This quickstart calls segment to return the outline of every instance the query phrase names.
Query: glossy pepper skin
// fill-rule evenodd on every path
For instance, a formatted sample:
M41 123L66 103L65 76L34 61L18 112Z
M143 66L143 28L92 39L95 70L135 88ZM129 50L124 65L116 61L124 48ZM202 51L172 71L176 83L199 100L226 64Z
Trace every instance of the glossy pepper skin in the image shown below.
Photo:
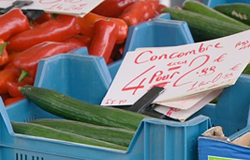
M126 8L119 17L120 18L124 20L129 26L133 26L145 21L147 21L155 14L157 7L159 3L159 1L157 0L141 0L136 2L135 2Z
M4 100L4 105L7 106L8 106L21 100L25 99L25 97L11 97Z
M35 20L34 19L34 23L41 24L45 22L56 18L55 17L52 13L45 13L47 12L43 13L40 17Z
M62 15L58 15L56 18L45 22L37 26L32 29L25 31L14 36L10 39L9 38L9 43L10 43L7 47L7 51L23 51L35 45L45 41L53 41L60 42L72 36L79 34L80 30L80 26L77 23L77 18L74 16Z
M17 81L19 76L20 76L20 70L13 68L7 68L9 69L4 69L0 71L0 94L8 93L8 87L7 82L13 82Z
M113 49L115 45L116 40L118 36L118 28L115 22L107 20L100 20L96 22L95 21L94 29L95 33L92 39L92 41L88 49L89 54L92 55L96 56L100 56L104 58L106 63L108 63L109 60Z
M25 77L20 83L12 81L8 81L7 83L8 91L9 95L14 98L15 97L24 97L22 93L19 91L18 87L20 87L26 85L33 85L34 83L34 79L30 77Z
M0 94L1 97L3 101L4 101L9 98L11 98L11 96L7 93L3 93L5 94Z
M123 11L123 10L134 2L138 1L140 0L104 0L104 1L94 8L91 12L104 16L111 17L116 17L120 15Z
M64 42L70 43L76 45L83 47L85 47L89 46L90 42L91 42L91 38L87 36L83 35L77 35L73 36L65 40Z
M61 42L46 41L38 44L18 54L16 58L13 61L15 68L23 70L22 71L22 73L28 73L31 78L35 79L37 67L40 60L46 58L56 55L66 53L69 51L79 47L80 46L73 45L69 43ZM21 75L19 78L19 82L23 81L22 80L26 75L21 74Z
M7 51L6 52L6 47L8 44L8 43L1 39L0 40L0 66L2 66L8 63L9 59L9 55Z
M159 3L153 16L153 18L160 15L161 14L163 9L167 8L168 7L164 4Z
M83 17L78 17L78 23L81 27L81 31L80 33L89 37L92 38L94 34L95 30L94 31L94 26L95 22L99 21L100 20L106 20L109 18L107 17L103 16L93 13L90 12ZM116 23L119 29L118 36L116 42L118 44L124 43L127 37L128 29L128 27L125 21L121 19L117 18L110 18L109 17L110 21L112 21Z
M21 9L15 8L11 10L4 14L0 15L0 39L2 39L5 41L6 41L11 37L15 35L24 31L29 30L29 22L28 18L24 15Z

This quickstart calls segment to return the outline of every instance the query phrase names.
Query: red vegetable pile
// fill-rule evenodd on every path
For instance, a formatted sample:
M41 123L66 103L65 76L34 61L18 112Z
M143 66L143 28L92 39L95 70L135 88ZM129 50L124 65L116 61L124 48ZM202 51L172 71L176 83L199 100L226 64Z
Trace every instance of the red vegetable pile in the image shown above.
M90 55L103 57L106 63L109 64L121 58L123 53L123 48L126 40L129 27L147 21L160 14L161 10L166 7L157 0L105 0L90 12L83 17L77 17L68 15L45 13L37 19L31 22L30 22L21 9L15 8L0 16L0 88L0 94L6 106L25 98L18 89L19 86L23 86L27 84L33 85L35 80L37 67L40 60L46 58L59 54L67 53L69 51L81 47L87 47L88 51Z

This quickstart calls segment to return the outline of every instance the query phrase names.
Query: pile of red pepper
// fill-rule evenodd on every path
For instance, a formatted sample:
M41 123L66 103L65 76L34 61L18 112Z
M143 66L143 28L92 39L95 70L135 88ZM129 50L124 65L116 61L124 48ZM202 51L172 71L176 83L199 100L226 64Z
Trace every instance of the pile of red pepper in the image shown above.
M0 15L0 86L0 94L6 106L24 98L18 89L18 87L28 84L33 86L39 61L39 60L59 54L67 53L69 51L81 47L87 47L90 55L97 56L102 56L107 64L112 63L112 62L121 58L123 53L123 49L127 36L129 26L133 26L143 22L147 21L160 14L161 10L167 6L159 3L159 0L104 0L103 2L83 17L75 17L75 16L45 13L37 19L31 22L25 15L22 10L15 8L4 14Z

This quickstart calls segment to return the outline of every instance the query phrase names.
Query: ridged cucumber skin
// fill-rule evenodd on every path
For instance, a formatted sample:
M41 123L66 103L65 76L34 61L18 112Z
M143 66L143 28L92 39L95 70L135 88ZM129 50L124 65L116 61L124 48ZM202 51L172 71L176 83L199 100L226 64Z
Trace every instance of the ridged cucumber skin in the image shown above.
M183 9L186 10L188 10L197 13L217 19L225 22L232 23L232 24L245 26L247 25L243 23L222 13L210 7L209 7L203 3L198 1L190 0L186 0L188 1L184 1L183 5Z
M31 101L39 107L44 110L50 113L66 119L74 120L103 126L107 126L119 128L130 129L136 131L141 121L147 116L133 112L116 108L110 107L105 107L98 105L92 104L78 100L66 95L50 89L43 88L27 85L20 88L19 89L26 98Z
M11 124L15 133L26 135L34 136L52 139L58 140L71 142L89 145L101 147L110 148L120 150L127 150L127 147L122 146L115 144L91 138L67 132L65 132L55 129L41 125L33 123L23 122L11 122Z
M66 132L68 132L88 137L112 143L123 146L128 147L134 136L135 132L130 131L123 129L94 125L82 122L75 121L71 120L61 119L38 119L30 122L33 123L49 127Z
M215 6L214 9L226 15L239 21L244 23L245 24L250 25L250 4L244 3L227 3L229 4L224 4Z
M170 13L171 17L171 19L176 20L185 21L187 22L195 42L197 42L214 39L219 38L237 33L250 29L250 26L242 26L236 25L226 22L221 21L214 18L213 18L189 11L185 10L181 10L173 8L166 8L162 10L162 13Z

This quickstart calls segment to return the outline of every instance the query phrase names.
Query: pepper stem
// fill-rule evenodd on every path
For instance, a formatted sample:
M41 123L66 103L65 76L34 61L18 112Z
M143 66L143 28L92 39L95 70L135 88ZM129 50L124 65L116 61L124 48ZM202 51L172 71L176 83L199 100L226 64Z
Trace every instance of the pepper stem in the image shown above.
M8 45L8 42L6 42L0 45L0 54L1 56L4 52L4 48Z
M19 77L18 82L20 83L25 77L29 77L30 75L28 71L22 70L21 71L21 75Z

